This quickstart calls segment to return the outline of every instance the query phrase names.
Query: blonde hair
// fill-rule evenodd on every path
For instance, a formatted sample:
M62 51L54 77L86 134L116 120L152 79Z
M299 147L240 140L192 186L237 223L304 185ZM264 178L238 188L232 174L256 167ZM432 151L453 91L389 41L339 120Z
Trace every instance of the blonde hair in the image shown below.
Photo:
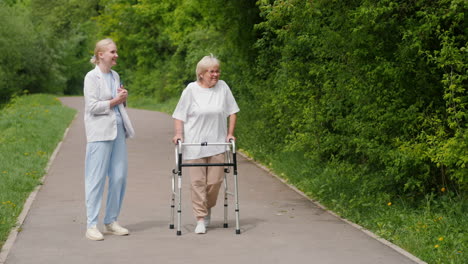
M196 67L196 73L197 81L199 81L201 80L201 76L200 75L204 73L208 68L216 66L220 67L220 61L212 54L208 55L210 56L204 56L198 63Z
M111 44L114 44L115 46L115 42L112 39L108 38L100 40L96 43L94 51L94 55L92 57L90 61L91 63L96 65L100 63L100 60L98 54L99 52L103 52L105 49L105 47Z

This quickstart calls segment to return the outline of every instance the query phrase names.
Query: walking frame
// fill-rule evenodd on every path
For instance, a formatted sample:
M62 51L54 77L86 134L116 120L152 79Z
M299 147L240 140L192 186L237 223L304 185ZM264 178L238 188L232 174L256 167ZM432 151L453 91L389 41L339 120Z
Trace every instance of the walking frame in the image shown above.
M169 228L174 230L174 222L175 200L177 196L177 235L181 236L181 215L182 211L181 207L182 187L182 167L197 167L220 166L224 167L224 223L223 227L227 229L228 225L227 219L228 217L228 195L234 196L235 206L236 228L236 234L240 234L239 213L238 186L237 163L235 141L231 139L229 143L210 143L206 142L198 143L183 143L179 138L175 147L175 157L176 163L175 169L172 170L172 183L171 206L171 216ZM226 147L225 158L225 163L183 163L182 154L182 148L185 146L200 146L204 147L213 146L229 146L232 148ZM227 177L230 172L230 167L233 167L234 192L229 192L228 188Z

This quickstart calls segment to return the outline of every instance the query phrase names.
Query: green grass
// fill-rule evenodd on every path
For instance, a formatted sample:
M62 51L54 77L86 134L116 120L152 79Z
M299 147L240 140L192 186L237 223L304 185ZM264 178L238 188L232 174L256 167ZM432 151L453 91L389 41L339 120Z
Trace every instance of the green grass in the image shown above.
M288 183L295 186L311 198L318 201L330 210L347 219L362 226L377 235L399 246L428 263L468 263L467 245L468 239L468 202L465 195L455 193L446 189L437 190L421 199L414 199L393 195L372 188L378 180L379 175L366 175L357 171L352 165L328 164L322 164L307 159L300 153L290 152L270 154L258 153L257 149L248 149L243 152L254 157L262 157L263 163Z
M40 184L50 157L58 144L62 139L65 130L73 119L77 111L63 106L57 98L51 95L35 94L37 95L26 95L14 98L0 109L0 227L0 249L6 240L11 229L15 227L18 216L21 212L24 202L36 186Z

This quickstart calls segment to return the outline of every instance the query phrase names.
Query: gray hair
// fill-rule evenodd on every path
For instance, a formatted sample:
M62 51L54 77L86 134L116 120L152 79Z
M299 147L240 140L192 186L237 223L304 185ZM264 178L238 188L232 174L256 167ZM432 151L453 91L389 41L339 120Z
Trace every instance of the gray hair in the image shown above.
M108 38L100 40L96 43L94 51L94 55L92 57L90 61L91 63L96 65L100 63L100 60L98 54L99 52L103 52L105 47L111 44L115 44L115 43L112 39Z
M204 56L198 63L196 67L196 73L197 81L199 81L201 80L201 76L200 75L204 73L208 68L215 66L220 66L220 61L212 54L208 55L210 56Z

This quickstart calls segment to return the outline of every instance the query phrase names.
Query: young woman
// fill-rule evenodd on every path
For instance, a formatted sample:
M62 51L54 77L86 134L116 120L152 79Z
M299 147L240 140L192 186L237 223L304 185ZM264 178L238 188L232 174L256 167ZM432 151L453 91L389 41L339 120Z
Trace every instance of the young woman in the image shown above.
M125 192L127 175L127 155L126 138L135 136L133 128L124 106L128 93L120 83L120 78L117 72L110 69L117 64L118 54L116 44L110 39L104 39L96 43L94 55L90 62L97 66L87 74L84 81L85 111L84 115L87 143L85 165L85 187L87 218L87 225L86 238L93 240L104 240L103 236L97 227L98 218L106 180L109 176L107 200L104 221L107 231L116 235L128 235L129 231L119 225L117 221L121 208Z

